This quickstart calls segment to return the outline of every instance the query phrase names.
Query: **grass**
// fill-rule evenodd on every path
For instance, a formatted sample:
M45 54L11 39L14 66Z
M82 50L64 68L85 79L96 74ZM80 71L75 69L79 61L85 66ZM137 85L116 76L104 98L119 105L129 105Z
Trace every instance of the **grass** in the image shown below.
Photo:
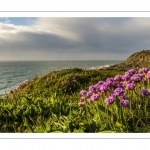
M34 79L29 81L28 84L19 89L12 91L4 97L0 97L0 132L6 132L37 133L48 133L57 132L68 133L79 132L83 133L110 132L126 132L124 125L118 122L114 123L113 127L108 116L112 115L109 109L107 109L107 115L103 115L106 113L106 109L100 105L86 105L86 107L79 107L78 104L80 97L79 92L83 89L85 89L89 86L96 83L101 80L105 80L110 77L113 77L118 74L124 74L124 70L115 70L111 69L101 70L85 70L77 68L72 69L66 69L59 71L53 71L46 75L34 78ZM149 128L145 124L143 121L138 120L139 122L144 124L145 126L134 128L132 130L132 125L133 122L130 118L128 125L132 124L131 125L129 132L148 132Z

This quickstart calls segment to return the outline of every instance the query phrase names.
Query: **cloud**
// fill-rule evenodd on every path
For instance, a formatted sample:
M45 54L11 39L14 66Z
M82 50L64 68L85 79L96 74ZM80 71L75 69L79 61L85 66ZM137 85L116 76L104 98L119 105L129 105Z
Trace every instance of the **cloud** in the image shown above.
M49 60L68 59L68 60L75 59L81 60L92 59L106 60L125 59L134 52L139 51L144 48L145 49L149 49L150 45L150 27L150 18L84 18L39 18L34 21L34 24L29 26L21 25L15 25L9 22L7 23L0 23L0 59L29 60L40 60L45 59Z
M9 23L10 22L9 18L5 17L5 19L4 23Z
M147 41L147 37L149 40L149 35L150 31L149 27L150 23L150 19L148 18L41 18L38 20L40 25L41 22L43 28L48 29L55 31L61 35L58 36L63 36L67 35L68 32L73 34L80 39L80 43L78 46L87 51L108 52L109 52L113 51L114 53L123 52L125 53L125 48L128 52L131 47L130 51L134 46L138 51L140 44L144 46L145 45L146 46L143 39ZM63 32L58 32L59 31L57 30L61 31Z
M2 22L5 23L9 23L10 21L8 17L0 17L0 20L4 21Z

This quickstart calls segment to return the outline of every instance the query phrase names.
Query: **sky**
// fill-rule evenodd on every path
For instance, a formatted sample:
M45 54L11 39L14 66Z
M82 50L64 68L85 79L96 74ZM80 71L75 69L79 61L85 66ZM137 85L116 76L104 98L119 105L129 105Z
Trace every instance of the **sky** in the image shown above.
M17 60L17 61L22 60L125 60L132 54L139 51L144 50L150 49L150 18L126 17L125 18L121 17L81 17L44 17L37 18L31 17L23 17L25 18L17 17L14 18L10 17L0 17L0 61Z

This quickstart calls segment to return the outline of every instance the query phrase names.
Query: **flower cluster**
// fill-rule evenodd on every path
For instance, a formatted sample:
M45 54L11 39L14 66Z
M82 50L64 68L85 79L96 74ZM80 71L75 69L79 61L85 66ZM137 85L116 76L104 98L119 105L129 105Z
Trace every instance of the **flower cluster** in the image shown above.
M125 89L128 90L133 90L135 87L136 86L132 83L128 83L130 84L127 84Z
M123 106L126 107L129 105L129 101L127 100L123 100L119 103Z
M146 73L150 70L147 68L140 68L139 71L141 73Z
M150 95L150 93L147 89L143 89L142 91L141 89L140 96L146 96Z
M149 96L150 94L150 92L146 88L145 86L149 83L148 81L150 78L150 70L147 68L140 68L137 72L135 69L131 69L127 71L126 71L124 75L117 75L113 78L107 78L106 81L99 81L94 85L89 86L88 90L82 90L80 93L80 97L81 95L80 102L77 104L80 106L84 106L86 102L89 103L91 103L95 101L104 100L105 105L109 105L114 103L119 100L119 104L125 107L129 106L130 104L129 100L126 99L130 97L126 94L135 90L140 87L141 87L141 91L140 89L139 94L140 97Z
M115 100L115 98L111 96L108 98L106 98L104 102L107 104L105 105L108 105L114 102Z

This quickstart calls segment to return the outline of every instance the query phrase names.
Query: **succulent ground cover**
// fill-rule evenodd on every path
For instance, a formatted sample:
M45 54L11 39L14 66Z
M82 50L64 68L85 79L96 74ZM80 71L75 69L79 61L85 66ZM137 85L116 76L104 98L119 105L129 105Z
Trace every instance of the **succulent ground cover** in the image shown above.
M55 71L43 76L37 77L20 85L14 90L0 98L0 132L21 132L25 133L34 132L43 133L60 132L71 133L76 132L85 133L108 132L149 132L150 113L149 110L150 72L148 68L142 68L139 70L132 69L127 71L123 70L108 69L102 70L85 70L77 68L72 69L67 69L59 71Z

